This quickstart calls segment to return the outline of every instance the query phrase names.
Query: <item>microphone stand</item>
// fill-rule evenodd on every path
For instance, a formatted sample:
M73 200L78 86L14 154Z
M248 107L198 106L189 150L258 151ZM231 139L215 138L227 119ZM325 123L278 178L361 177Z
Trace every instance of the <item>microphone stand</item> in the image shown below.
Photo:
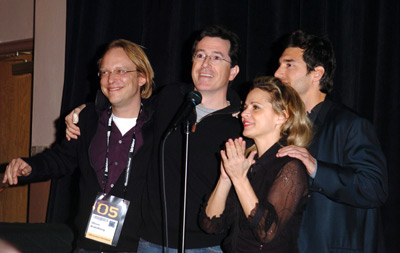
M190 125L189 120L187 120L185 125L184 132L186 136L185 155L185 163L184 182L184 187L183 191L184 195L183 200L183 208L182 227L182 240L181 253L185 252L185 233L186 213L186 209L187 193L187 189L188 165L189 143L189 139L190 129L189 131Z

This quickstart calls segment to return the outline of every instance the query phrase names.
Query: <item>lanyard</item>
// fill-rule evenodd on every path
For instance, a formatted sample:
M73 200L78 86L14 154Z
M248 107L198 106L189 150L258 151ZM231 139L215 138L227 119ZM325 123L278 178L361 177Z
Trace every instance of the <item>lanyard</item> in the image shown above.
M111 114L108 121L107 140L106 152L105 167L103 179L103 192L105 193L108 180L109 172L108 160L109 148L110 137L112 128L113 115L111 112ZM130 174L132 161L135 144L135 128L134 130L132 140L130 147L128 158L127 166L125 175L124 188L124 194L126 194L129 180L129 176ZM138 119L140 114L142 110L142 104L139 112Z

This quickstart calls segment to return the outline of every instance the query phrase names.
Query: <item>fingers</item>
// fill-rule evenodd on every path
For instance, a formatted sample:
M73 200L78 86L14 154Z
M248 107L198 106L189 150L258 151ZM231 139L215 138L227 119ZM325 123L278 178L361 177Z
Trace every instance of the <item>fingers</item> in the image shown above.
M280 149L277 154L276 156L278 157L282 157L287 156L299 159L300 160L304 163L306 158L307 159L310 156L307 149L299 147L292 145L285 147Z
M72 111L72 121L75 125L76 124L79 122L79 115L82 110L86 107L86 104L83 104L79 106Z
M6 183L8 178L6 174L4 174L2 182L4 185Z
M276 155L278 157L288 156L294 158L299 159L304 165L306 167L307 171L310 175L314 174L314 173L316 169L316 160L309 152L306 148L303 148L292 145L288 146L280 149Z
M220 175L221 179L229 179L229 177L225 170L224 166L222 161L221 160L220 169Z
M65 122L68 124L77 124L79 121L79 115L82 110L86 107L86 104L83 104L77 107L68 114L65 118Z
M227 157L231 159L235 156L236 156L236 151L234 145L234 143L232 139L229 139L226 143L225 147L226 151L226 153Z
M254 150L254 151L251 152L248 156L247 160L249 161L251 165L255 163L255 162L254 158L257 153L258 152Z
M241 157L244 155L246 147L246 146L245 142L241 137L234 140L230 139L227 141L225 145L226 149L226 154L228 158Z
M15 159L14 159L7 165L4 178L3 179L3 183L7 183L7 180L10 185L14 185L18 183L18 176L27 176L31 174L32 169L26 162L19 158Z
M78 114L74 112L72 115L72 120L74 124L77 124L79 122L79 118Z
M298 154L304 154L308 153L307 149L299 147L292 145L281 148L281 149L278 150L277 157L289 156L287 155L292 154L290 155Z
M67 126L66 131L66 137L69 142L72 139L78 139L78 136L80 136L80 131L79 127L75 126L77 125L73 125L71 126Z
M66 137L69 142L72 139L77 139L80 134L80 130L78 126L75 125L79 122L79 116L80 112L87 106L84 104L82 104L69 113L65 118L65 123L67 127L66 132Z
M223 164L227 163L228 159L225 151L223 150L220 151L220 152Z

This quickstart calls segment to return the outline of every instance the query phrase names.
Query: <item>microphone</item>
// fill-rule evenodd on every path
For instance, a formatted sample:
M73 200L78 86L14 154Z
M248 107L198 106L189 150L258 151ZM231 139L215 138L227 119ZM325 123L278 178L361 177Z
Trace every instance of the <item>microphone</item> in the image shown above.
M175 130L180 123L187 119L195 106L201 103L202 98L201 94L197 91L191 91L186 94L185 102L184 102L170 125L168 133L169 132L171 132Z

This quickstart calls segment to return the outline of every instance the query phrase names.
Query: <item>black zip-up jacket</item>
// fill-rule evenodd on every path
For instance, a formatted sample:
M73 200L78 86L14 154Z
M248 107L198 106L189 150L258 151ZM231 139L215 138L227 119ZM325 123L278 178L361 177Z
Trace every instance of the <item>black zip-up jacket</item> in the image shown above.
M197 222L200 207L204 200L205 195L213 190L220 174L220 152L228 138L236 138L240 136L242 131L242 125L239 117L241 104L239 96L233 91L229 89L227 99L230 103L230 106L205 116L195 127L195 131L189 134L188 176L185 249L207 247L219 245L226 234L208 234L201 230ZM181 125L168 137L165 143L165 180L169 235L169 248L180 248L182 238L181 229L183 197L182 189L185 164L185 142L186 138ZM143 228L140 236L145 240L163 246L162 220L160 168L158 152L154 152L152 162L148 174L143 203ZM179 85L169 85L162 89L157 97L154 119L154 138L155 142L154 151L156 151L168 126L183 102L186 93L193 90L193 85L183 84Z

